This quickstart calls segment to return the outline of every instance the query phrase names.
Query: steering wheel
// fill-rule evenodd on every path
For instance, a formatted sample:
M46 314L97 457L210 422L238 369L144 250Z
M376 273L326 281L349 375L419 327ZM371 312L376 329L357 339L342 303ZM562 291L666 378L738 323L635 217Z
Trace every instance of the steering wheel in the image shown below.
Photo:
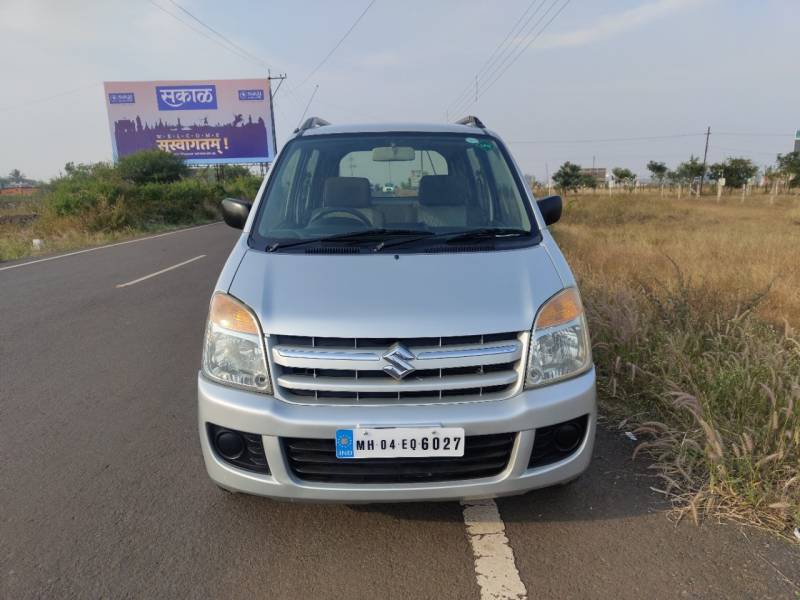
M323 208L309 220L308 225L337 213L347 217L358 221L367 227L371 228L373 223L363 214L359 210L345 207L329 207L327 208Z

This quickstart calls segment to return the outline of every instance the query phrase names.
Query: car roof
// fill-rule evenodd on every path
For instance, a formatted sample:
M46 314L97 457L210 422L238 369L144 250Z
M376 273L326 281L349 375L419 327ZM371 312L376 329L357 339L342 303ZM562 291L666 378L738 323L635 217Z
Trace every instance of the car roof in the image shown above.
M469 125L455 124L420 123L367 123L363 124L338 124L322 125L299 131L296 135L310 136L358 133L393 133L397 132L430 133L452 133L466 135L478 135L487 134L497 137L494 133L489 130Z

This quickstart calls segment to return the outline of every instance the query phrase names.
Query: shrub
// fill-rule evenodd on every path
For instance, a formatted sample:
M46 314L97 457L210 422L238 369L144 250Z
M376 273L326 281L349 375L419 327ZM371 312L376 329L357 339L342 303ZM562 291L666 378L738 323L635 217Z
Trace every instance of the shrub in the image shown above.
M112 205L116 203L118 199L130 186L120 179L114 167L106 163L98 163L90 165L75 165L68 163L65 168L66 175L52 180L45 190L45 210L53 213L58 216L66 216L77 215L93 210L101 203Z
M188 170L182 160L158 151L145 151L122 159L117 167L104 163L85 165L66 164L66 174L52 181L45 190L43 216L49 220L74 217L69 226L79 223L86 232L115 231L126 228L145 228L155 225L178 225L213 219L219 216L218 203L226 194L221 186L198 178L180 178ZM237 193L253 188L249 177L231 183Z
M800 520L800 343L789 327L779 331L754 318L748 305L728 314L710 301L713 294L703 285L695 286L680 282L671 289L650 289L646 286L610 293L606 287L583 286L594 343L594 354L606 411L625 420L643 442L636 448L654 457L664 493L675 500L683 511L697 520L702 513L728 516L783 530Z
M218 218L219 214L218 204L225 192L218 185L211 185L196 179L186 179L166 184L154 183L143 185L135 189L127 201L128 211L131 221L140 226L156 224L185 224Z
M262 182L262 178L248 174L230 180L226 180L223 185L226 196L242 199L250 201L254 200Z
M170 153L155 149L141 151L122 158L119 161L116 168L119 175L122 179L136 184L159 183L168 183L177 181L189 174L189 169L184 160L180 157Z

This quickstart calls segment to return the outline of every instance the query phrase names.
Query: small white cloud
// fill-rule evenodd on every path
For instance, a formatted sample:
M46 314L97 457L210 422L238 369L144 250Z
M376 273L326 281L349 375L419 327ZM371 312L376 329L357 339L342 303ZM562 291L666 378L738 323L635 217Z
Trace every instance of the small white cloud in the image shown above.
M545 34L534 45L541 48L549 48L583 46L641 26L671 13L693 5L699 4L705 0L657 0L619 13L607 15L600 18L589 27L562 33Z

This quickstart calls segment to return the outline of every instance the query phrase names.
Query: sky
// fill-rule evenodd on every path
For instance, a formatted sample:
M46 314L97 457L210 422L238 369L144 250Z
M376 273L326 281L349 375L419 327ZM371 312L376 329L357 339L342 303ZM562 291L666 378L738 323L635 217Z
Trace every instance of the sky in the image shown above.
M645 177L648 160L664 161L670 166L704 152L706 127L711 127L709 162L745 155L761 166L774 163L776 153L792 151L794 132L800 128L800 77L796 76L800 47L800 0L469 0L375 0L341 45L323 62L369 4L371 0L295 0L291 2L226 0L0 0L0 176L17 167L29 177L45 179L58 175L66 162L111 161L111 143L102 88L102 81L263 77L268 69L289 76L275 98L278 148L297 125L316 86L320 86L307 113L338 123L419 121L440 122L475 113L507 142L523 171L543 179L567 159L585 166L626 167ZM179 9L175 2L233 42L238 49L231 49Z

